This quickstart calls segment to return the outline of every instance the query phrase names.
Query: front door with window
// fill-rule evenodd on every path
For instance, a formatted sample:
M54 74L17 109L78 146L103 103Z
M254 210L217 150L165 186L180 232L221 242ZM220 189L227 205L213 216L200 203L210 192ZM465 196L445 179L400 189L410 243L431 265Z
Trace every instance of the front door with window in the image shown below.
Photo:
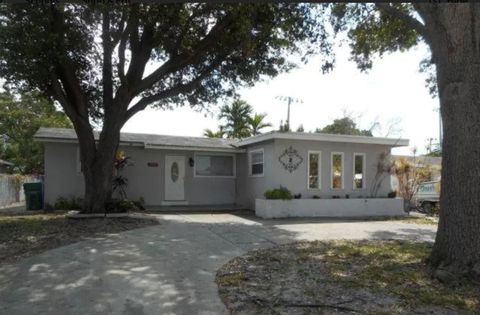
M184 186L185 168L185 156L174 156L167 155L165 158L165 201L180 201L185 200Z

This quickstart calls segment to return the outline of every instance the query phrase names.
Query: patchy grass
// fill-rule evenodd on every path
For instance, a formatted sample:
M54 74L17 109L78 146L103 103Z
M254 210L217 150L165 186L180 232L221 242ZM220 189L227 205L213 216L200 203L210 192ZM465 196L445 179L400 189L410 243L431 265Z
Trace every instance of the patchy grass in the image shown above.
M410 216L405 216L383 217L376 217L368 218L365 220L370 221L398 221L406 223L414 224L429 225L438 225L438 218L425 216Z
M30 214L0 214L0 264L14 262L19 259L43 252L43 251L94 237L100 237L111 233L115 233L156 224L159 223L154 219L144 218L106 218L84 219L73 220L65 218L65 212L57 212L48 213L44 212L37 212Z
M394 314L417 314L421 313L450 314L480 314L480 287L472 283L465 283L457 287L449 287L431 278L429 271L424 262L431 250L431 244L406 241L341 241L317 242L303 242L279 246L269 249L250 252L231 261L221 268L217 274L217 282L222 299L231 311L241 313L276 313L289 312L294 309L300 313L320 313L333 310L345 313ZM222 281L224 275L242 275L233 281Z

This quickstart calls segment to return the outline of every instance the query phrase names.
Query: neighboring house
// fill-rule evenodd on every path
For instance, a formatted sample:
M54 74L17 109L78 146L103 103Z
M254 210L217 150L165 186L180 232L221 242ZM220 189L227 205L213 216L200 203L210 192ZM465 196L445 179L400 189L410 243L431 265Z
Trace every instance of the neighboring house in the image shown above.
M409 140L314 133L272 132L241 140L229 139L185 137L144 134L122 133L119 149L131 157L132 165L125 168L122 173L128 180L127 196L131 199L143 197L147 206L185 205L194 206L233 205L254 209L257 198L262 198L266 190L284 186L294 194L301 194L303 199L319 198L328 199L333 197L347 198L386 197L391 190L390 174L377 175L378 157L383 153L389 153L392 147L407 146ZM83 196L84 180L82 175L76 133L70 129L40 128L34 137L45 144L45 201L53 204L58 197ZM377 196L372 196L372 187L380 180Z
M13 168L14 164L10 162L0 159L0 174L3 173L7 173Z

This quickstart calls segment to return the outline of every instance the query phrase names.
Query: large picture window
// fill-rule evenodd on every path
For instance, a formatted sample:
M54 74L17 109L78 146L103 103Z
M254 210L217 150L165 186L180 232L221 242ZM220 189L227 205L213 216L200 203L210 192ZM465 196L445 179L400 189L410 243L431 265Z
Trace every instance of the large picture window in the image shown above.
M331 157L331 188L334 189L343 189L343 171L344 157L343 153L339 152L332 152Z
M364 189L365 187L365 154L361 153L354 153L354 163L353 167L354 171L353 176L353 183L354 189Z
M259 149L259 150L250 151L249 155L250 167L250 175L253 176L263 176L264 172L264 153L263 149Z
M231 155L219 155L199 154L195 154L195 176L202 177L231 177L235 176L234 161L234 157Z
M320 175L321 163L321 152L317 151L309 151L308 156L308 189L320 189L321 187L321 179Z

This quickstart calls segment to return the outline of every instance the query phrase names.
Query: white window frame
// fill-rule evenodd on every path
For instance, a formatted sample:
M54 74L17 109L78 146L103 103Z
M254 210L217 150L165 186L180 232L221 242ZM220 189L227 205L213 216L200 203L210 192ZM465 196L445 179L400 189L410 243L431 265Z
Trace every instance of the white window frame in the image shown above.
M78 146L76 149L76 173L78 176L82 176L83 175L81 161L80 149Z
M265 171L265 165L264 148L258 148L260 149L256 149L249 151L248 152L248 159L249 177L264 177ZM252 174L252 165L253 167L252 160L252 156L254 153L258 153L261 152L262 154L262 166L263 164L262 173L260 174Z
M353 164L352 176L352 180L353 190L362 190L366 188L366 154L364 153L353 152L353 161L352 166ZM361 156L363 157L362 164L362 187L360 188L356 188L355 181L355 160L356 156Z
M321 172L321 166L322 158L321 151L311 150L310 150L307 152L308 156L307 161L308 159L307 168L307 190L321 190ZM309 178L310 174L310 155L313 154L317 154L318 156L318 175L317 173L318 179L318 188L311 188L310 186L310 182Z
M236 178L236 158L235 154L224 153L218 152L194 152L194 165L193 174L194 178ZM207 175L198 175L196 174L197 160L197 155L204 156L229 156L233 158L233 175L231 176L227 176Z
M344 152L331 152L330 161L331 161L330 166L330 189L335 190L344 190L345 178L345 169L344 156ZM341 188L334 188L333 185L333 169L334 171L333 162L333 156L336 155L341 155L341 161L342 165L341 176L342 180L341 181L342 184Z

